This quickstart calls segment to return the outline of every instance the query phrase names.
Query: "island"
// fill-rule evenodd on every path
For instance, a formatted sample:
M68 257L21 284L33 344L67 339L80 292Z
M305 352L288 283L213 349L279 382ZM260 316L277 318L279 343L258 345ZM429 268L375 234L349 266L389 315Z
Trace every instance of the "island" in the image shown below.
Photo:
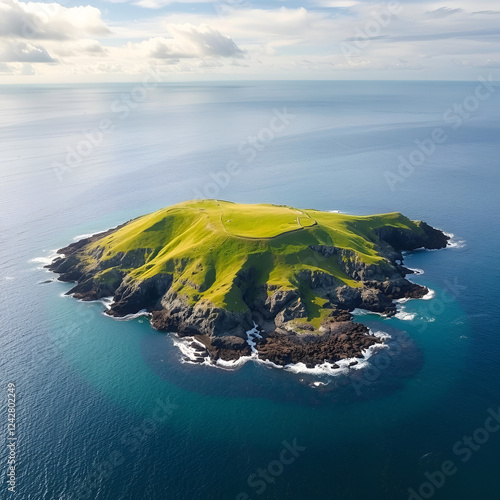
M308 367L362 356L367 349L381 341L364 325L353 320L352 311L358 308L390 316L396 313L396 299L422 298L429 290L406 279L413 271L403 266L403 252L418 249L439 249L447 247L449 236L421 221L413 221L397 212L378 215L362 216L269 204L241 204L216 200L196 200L177 204L137 218L110 230L80 240L58 251L59 256L47 267L59 275L58 280L76 283L67 293L78 299L92 301L113 297L107 315L120 318L146 311L153 327L190 339L197 352L196 361L229 362L250 355L281 366L302 362Z

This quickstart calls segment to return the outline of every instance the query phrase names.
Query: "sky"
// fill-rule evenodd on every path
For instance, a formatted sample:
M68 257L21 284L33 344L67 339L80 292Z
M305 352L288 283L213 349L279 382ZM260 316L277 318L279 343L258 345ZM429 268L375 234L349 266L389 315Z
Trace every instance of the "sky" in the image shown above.
M43 83L139 81L150 77L166 81L309 79L346 80L472 80L489 75L497 80L500 75L500 0L406 0L382 2L362 0L291 0L287 1L233 0L64 0L57 2L25 2L17 0L0 0L0 83Z

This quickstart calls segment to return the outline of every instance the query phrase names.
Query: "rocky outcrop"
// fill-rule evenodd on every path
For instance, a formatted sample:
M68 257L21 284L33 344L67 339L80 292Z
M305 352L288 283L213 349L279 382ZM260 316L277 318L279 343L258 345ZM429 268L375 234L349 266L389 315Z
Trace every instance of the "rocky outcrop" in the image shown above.
M243 356L249 356L251 353L251 349L246 339L236 336L231 336L215 337L195 335L197 340L205 345L206 351L211 360L215 360L234 361Z
M412 251L419 248L432 249L441 249L446 247L450 238L441 231L434 228L422 221L418 221L417 225L422 232L417 232L402 228L391 226L385 226L374 230L375 234L383 241L390 245L393 249L399 252L404 251Z
M251 311L237 313L208 304L197 304L193 306L188 304L186 298L169 291L162 299L159 307L152 314L152 325L157 329L175 331L181 336L203 335L212 338L233 336L246 339L246 331L253 327Z
M362 261L359 255L352 250L322 245L311 245L310 248L326 259L332 256L336 256L339 266L344 272L348 276L353 279L358 281L373 280L382 280L389 278L402 276L402 272L397 265L389 260L376 264L368 264ZM396 258L401 258L401 255L393 250L393 253Z
M123 280L114 293L114 300L111 308L108 312L109 315L116 316L122 316L136 313L143 309L150 311L155 310L160 308L162 298L167 292L172 284L173 278L171 274L165 273L161 273L141 281Z
M125 275L126 274L116 269L111 269L106 274L105 279L95 279L94 275L89 276L83 275L75 286L67 293L72 295L76 298L82 300L98 300L105 297L113 296L120 285ZM66 282L68 274L64 275Z
M265 302L265 308L272 316L277 314L292 303L292 301L295 305L300 296L298 290L286 289L287 290L279 289L269 296Z
M364 283L364 286L379 290L383 294L392 301L393 300L404 298L421 298L428 293L429 290L425 287L411 282L403 278L392 280L386 280L381 282L375 281L369 281Z
M351 249L316 244L304 246L307 256L290 280L290 286L279 286L259 281L261 273L252 265L241 269L235 274L233 283L245 303L237 311L215 305L207 300L198 300L179 292L182 287L191 287L198 296L212 286L214 278L198 285L192 275L182 275L188 261L181 257L177 277L166 269L151 276L149 269L152 249L136 248L127 252L117 252L111 255L95 243L126 225L86 238L59 250L60 256L47 267L59 275L59 280L76 283L68 293L81 300L96 300L106 297L114 297L108 315L120 317L146 310L151 313L151 324L155 329L175 332L182 337L193 337L205 347L197 346L201 361L206 353L212 360L232 361L252 353L246 334L257 324L263 337L255 342L259 358L281 365L300 362L310 366L326 362L335 363L341 359L359 357L363 351L381 340L370 335L366 327L352 320L351 311L360 308L390 316L396 313L395 299L420 298L428 292L427 288L410 282L404 277L412 272L402 265L402 252L422 248L436 249L446 247L449 237L420 221L416 230L388 225L374 229L369 243L376 247L378 259L369 259ZM309 293L315 296L315 315L306 306ZM139 279L133 271L144 266L149 270ZM341 273L329 273L328 269L339 266Z
M299 335L279 330L274 332L265 338L258 346L258 355L260 359L267 360L282 366L294 363L303 363L309 368L325 362L334 363L342 359L358 357L362 352L375 343L380 343L380 339L370 336L368 328L361 324L348 321L337 322L333 320L325 325L325 331L322 335L312 334L303 334Z

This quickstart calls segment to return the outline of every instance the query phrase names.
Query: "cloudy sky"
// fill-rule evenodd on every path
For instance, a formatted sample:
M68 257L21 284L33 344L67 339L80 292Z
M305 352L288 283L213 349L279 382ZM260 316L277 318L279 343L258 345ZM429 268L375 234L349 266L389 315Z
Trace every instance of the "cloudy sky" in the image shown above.
M481 75L500 76L500 0L448 0L441 1L409 0L378 2L363 0L300 0L278 1L247 0L62 0L57 3L0 0L0 83L45 82L137 81L154 69L173 81L247 79L475 79Z

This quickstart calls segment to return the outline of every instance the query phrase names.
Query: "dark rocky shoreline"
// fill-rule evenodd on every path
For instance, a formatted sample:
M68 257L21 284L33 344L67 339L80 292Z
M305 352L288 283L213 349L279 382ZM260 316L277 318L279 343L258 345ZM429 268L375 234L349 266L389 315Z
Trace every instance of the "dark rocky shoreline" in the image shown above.
M394 300L404 298L421 298L429 292L427 288L408 281L405 276L413 272L403 266L403 251L411 251L419 248L432 249L446 248L449 238L445 234L422 222L423 236L395 227L381 227L378 232L379 244L386 259L383 266L365 264L357 259L353 251L325 246L312 246L319 259L335 256L346 274L362 283L358 289L340 285L329 274L320 272L302 272L299 278L328 300L328 307L332 312L317 329L306 321L307 315L298 290L273 289L271 285L263 286L253 298L246 301L248 312L232 312L206 303L188 304L185 298L171 291L172 275L159 274L141 282L129 282L121 271L113 269L105 284L93 278L103 267L98 267L92 272L87 272L79 259L79 251L87 245L116 231L124 225L79 241L59 250L60 256L46 267L59 275L60 281L77 283L68 293L81 300L96 300L112 296L113 304L107 314L118 317L134 314L143 309L152 313L151 325L158 330L175 332L181 337L194 337L205 346L206 354L213 360L233 361L252 353L246 333L257 324L263 335L256 343L259 358L282 366L292 363L303 363L309 367L326 362L333 363L342 359L360 357L363 351L382 340L369 334L368 328L353 321L351 313L356 307L390 316L397 312ZM116 256L122 266L131 267L143 265L140 252ZM252 269L238 279L252 280ZM117 263L111 260L105 264L110 268ZM204 358L200 349L200 361Z

